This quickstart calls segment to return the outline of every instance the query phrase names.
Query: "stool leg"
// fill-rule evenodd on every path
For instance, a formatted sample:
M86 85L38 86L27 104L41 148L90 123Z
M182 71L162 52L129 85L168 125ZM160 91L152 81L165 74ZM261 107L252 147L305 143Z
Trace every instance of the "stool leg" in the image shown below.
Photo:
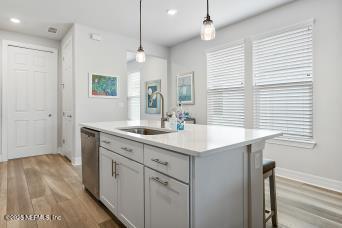
M265 179L263 179L263 208L264 222L264 228L266 228L266 216L265 209L266 211L265 204Z
M276 193L275 173L274 168L272 171L272 175L269 178L270 191L271 201L271 211L273 211L274 215L272 217L272 224L275 228L276 227L278 226L277 211Z

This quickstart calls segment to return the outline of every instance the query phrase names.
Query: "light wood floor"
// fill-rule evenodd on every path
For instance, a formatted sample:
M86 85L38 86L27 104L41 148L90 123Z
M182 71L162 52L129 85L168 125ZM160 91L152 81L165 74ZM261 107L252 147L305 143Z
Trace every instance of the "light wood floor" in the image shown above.
M276 182L279 228L342 228L342 193L338 193L319 188L302 183L278 177L277 176ZM266 197L266 208L269 208L269 194L268 181L265 185ZM271 227L271 221L269 221L266 228Z
M112 227L116 228L120 227L118 222L88 195L82 188L80 167L72 167L69 162L60 155L45 155L40 156L11 160L7 162L0 163L0 228L13 227L49 227L91 228L95 227L106 228ZM291 181L281 178L277 178L278 209L279 227L284 228L342 228L342 194L335 193L300 183ZM7 221L3 217L7 214L47 214L62 215L62 221L35 221L31 222ZM269 223L267 227L272 227Z
M92 228L96 227L107 228L111 227L118 228L118 226L107 212L92 199L82 188L81 179L76 168L75 170L61 155L46 155L12 160L5 163L0 163L0 228L21 227L49 227ZM61 221L7 221L3 218L5 214L50 214L63 216Z

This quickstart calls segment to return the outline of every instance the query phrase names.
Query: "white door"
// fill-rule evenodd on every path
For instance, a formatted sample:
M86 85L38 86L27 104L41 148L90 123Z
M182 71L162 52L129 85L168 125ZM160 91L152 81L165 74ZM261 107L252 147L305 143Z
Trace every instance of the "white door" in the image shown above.
M159 227L168 228L189 228L189 186L178 181L153 170L145 167L145 228L161 228Z
M52 153L57 153L57 53L50 51L44 51L13 46L8 46L7 71L6 82L4 90L7 97L7 117L8 159Z
M117 167L118 189L118 217L121 222L128 228L144 228L144 178L143 165L118 155L117 157L118 163Z
M103 204L115 215L117 215L117 193L118 185L117 176L115 176L115 168L116 156L119 156L114 153L108 150L101 147L100 148L100 174L99 172L100 178L100 199Z
M62 153L66 156L71 160L73 159L71 154L73 146L73 88L73 71L72 48L72 40L71 38L67 41L66 41L62 48L62 124Z

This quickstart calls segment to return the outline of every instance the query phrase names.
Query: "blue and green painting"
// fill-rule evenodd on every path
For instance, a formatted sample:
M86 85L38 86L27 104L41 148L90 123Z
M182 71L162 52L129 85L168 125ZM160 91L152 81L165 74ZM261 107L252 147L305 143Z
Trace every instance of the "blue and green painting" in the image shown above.
M117 97L118 95L118 77L108 76L99 75L93 74L92 77L92 96L100 96Z

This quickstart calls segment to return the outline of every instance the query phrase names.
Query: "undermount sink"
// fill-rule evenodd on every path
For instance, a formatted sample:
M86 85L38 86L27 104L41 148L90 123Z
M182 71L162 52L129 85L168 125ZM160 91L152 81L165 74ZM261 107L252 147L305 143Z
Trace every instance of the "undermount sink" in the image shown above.
M117 130L119 130L132 133L143 135L156 135L163 134L172 133L173 131L161 129L159 130L149 128L141 127L136 127L132 128L121 128Z

